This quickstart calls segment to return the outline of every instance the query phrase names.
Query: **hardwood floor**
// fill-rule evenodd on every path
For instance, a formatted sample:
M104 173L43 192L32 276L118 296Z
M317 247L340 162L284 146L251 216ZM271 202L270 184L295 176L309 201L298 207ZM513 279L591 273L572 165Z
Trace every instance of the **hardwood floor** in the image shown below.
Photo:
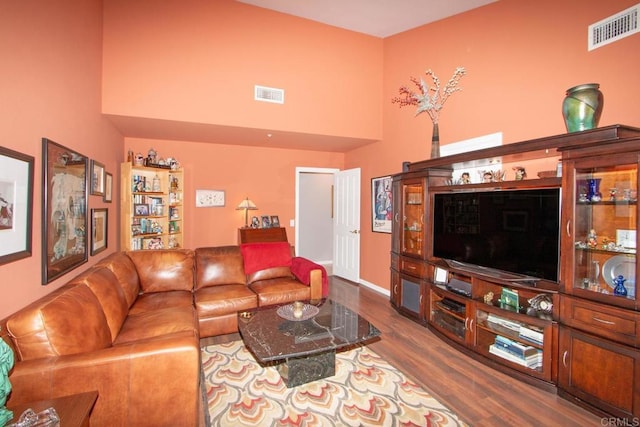
M402 316L393 309L387 296L331 275L330 280L330 297L357 312L382 331L382 339L370 344L370 348L424 387L468 424L472 426L596 426L609 425L599 417L556 395L520 381L483 364L460 352L443 341L425 327ZM240 338L236 333L229 336L211 338L203 340L203 344L221 342Z

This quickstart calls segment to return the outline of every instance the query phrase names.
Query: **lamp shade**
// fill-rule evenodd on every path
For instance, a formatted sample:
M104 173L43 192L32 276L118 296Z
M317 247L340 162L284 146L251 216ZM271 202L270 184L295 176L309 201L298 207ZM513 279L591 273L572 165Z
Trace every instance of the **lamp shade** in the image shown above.
M256 205L250 200L249 200L247 196L236 208L236 210L244 210L245 212L245 226L243 227L247 228L248 226L248 210L256 210L258 209Z
M247 196L237 207L236 210L240 210L244 209L251 210L256 210L258 209L256 205L250 200L249 200Z

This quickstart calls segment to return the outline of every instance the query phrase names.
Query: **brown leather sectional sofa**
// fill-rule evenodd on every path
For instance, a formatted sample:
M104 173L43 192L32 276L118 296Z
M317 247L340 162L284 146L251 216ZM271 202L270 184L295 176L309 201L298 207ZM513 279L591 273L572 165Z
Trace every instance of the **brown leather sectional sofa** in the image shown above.
M14 351L16 362L10 376L12 392L7 403L9 407L31 401L47 399L94 390L100 393L91 417L91 426L196 426L202 418L202 393L200 387L200 338L237 332L237 312L254 307L322 297L321 270L312 270L310 285L303 284L293 276L289 267L275 267L245 275L242 253L238 245L195 249L140 251L114 253L59 288L3 320L0 333Z

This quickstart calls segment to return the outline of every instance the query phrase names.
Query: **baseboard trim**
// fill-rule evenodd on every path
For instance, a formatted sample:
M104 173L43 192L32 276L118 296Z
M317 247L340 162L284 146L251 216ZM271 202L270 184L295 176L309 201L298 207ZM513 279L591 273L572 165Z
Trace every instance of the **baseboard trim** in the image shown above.
M382 288L370 282L360 279L359 284L372 290L385 296L390 297L390 291Z

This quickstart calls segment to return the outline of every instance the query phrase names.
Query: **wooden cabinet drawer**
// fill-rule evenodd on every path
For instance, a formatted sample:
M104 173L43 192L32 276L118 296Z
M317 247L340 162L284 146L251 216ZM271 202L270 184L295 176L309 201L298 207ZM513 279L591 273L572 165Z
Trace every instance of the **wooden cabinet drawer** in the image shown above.
M623 343L637 347L640 342L638 334L638 330L640 326L640 314L635 312L625 310L618 308L613 308L605 305L563 296L561 299L561 322L569 326Z
M424 278L426 270L426 265L419 261L415 260L411 260L404 257L400 259L400 270L404 273L411 275L415 277Z

